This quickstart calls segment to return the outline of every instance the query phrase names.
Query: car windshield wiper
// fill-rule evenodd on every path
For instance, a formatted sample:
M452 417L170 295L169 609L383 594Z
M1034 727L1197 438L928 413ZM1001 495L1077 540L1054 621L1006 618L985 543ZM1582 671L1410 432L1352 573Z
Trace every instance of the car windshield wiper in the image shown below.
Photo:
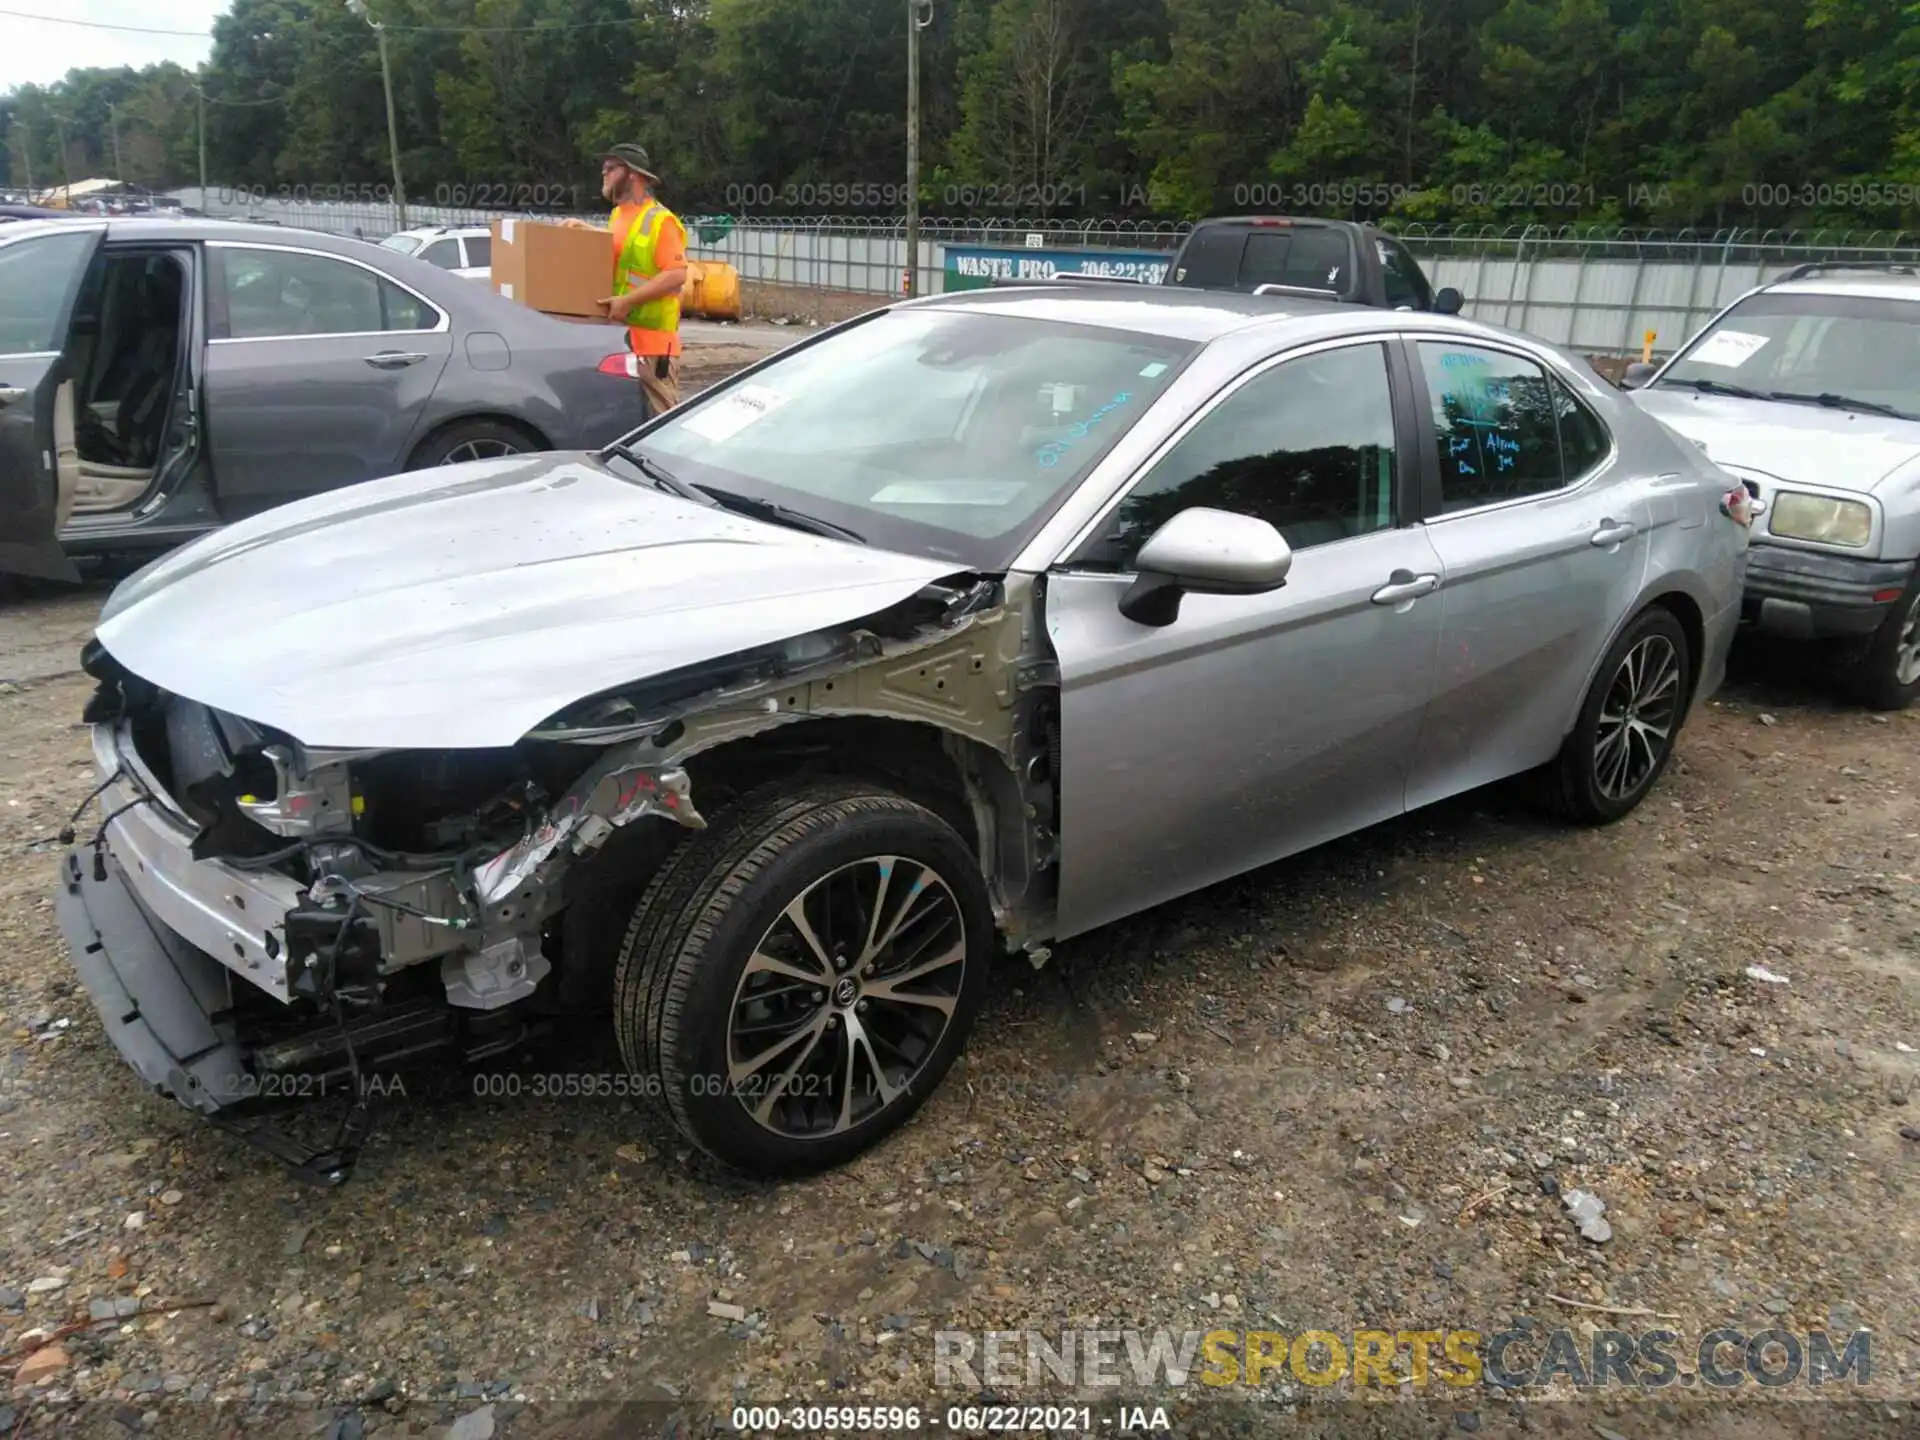
M1658 383L1662 386L1670 386L1693 389L1701 392L1738 398L1759 399L1774 398L1748 388L1708 378L1695 379L1663 379Z
M634 465L659 489L704 506L713 507L719 503L712 495L687 481L682 480L656 461L616 441L601 453L616 455Z
M859 532L805 512L767 500L718 489L709 489L706 493L719 503L730 509L788 527L832 538L839 538L863 545L869 543Z
M1915 419L1914 415L1889 405L1830 392L1814 394L1791 392L1772 392L1768 398L1784 401L1814 404L1829 408L1851 410L1905 419Z

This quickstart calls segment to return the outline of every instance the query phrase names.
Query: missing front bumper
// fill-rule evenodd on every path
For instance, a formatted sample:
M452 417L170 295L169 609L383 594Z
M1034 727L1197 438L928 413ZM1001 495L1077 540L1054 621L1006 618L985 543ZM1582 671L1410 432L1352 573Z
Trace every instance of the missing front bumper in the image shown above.
M231 975L225 967L181 938L139 901L116 858L108 858L102 879L95 879L91 849L79 848L64 855L55 911L78 974L115 1047L148 1085L191 1109L207 1115L247 1098L251 1077L235 1037L210 1018L232 1008Z

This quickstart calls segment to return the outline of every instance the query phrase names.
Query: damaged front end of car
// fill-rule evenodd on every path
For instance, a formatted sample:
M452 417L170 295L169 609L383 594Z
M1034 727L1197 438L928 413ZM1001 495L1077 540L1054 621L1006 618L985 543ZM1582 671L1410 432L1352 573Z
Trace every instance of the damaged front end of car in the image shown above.
M82 658L98 687L88 705L102 819L64 857L57 903L76 966L115 1045L148 1085L277 1154L307 1180L340 1184L370 1129L378 1077L424 1061L475 1063L517 1048L603 1002L611 948L651 865L733 793L812 766L876 766L928 791L976 842L1004 936L1037 952L1050 918L1058 732L1056 685L1036 627L1034 581L965 575L933 585L873 616L570 700L513 745L492 749L331 749L153 686L95 640ZM346 1103L336 1134L311 1144L278 1122L279 1104L336 1095Z

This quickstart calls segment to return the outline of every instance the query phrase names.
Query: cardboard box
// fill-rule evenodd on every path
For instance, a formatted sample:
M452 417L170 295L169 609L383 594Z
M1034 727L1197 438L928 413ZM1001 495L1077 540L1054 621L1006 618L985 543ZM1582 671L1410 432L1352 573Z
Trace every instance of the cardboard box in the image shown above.
M542 312L564 316L605 320L596 302L613 292L613 258L610 234L604 229L590 230L516 218L492 222L491 283L496 293Z

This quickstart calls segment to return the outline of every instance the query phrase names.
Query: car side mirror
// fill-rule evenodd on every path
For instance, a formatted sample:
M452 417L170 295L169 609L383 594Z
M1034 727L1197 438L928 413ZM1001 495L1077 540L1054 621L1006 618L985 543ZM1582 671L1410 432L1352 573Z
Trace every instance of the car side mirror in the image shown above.
M1645 385L1657 373L1659 366L1651 362L1637 361L1627 365L1620 381L1621 388L1627 390L1637 389Z
M1433 307L1436 314L1451 315L1460 313L1464 306L1464 298L1461 292L1453 287L1443 287L1434 294Z
M1287 542L1271 524L1247 515L1200 507L1181 511L1166 522L1145 542L1135 561L1136 578L1119 603L1120 614L1137 623L1163 628L1178 619L1182 595L1188 592L1211 594L1258 594L1284 586L1293 559Z

